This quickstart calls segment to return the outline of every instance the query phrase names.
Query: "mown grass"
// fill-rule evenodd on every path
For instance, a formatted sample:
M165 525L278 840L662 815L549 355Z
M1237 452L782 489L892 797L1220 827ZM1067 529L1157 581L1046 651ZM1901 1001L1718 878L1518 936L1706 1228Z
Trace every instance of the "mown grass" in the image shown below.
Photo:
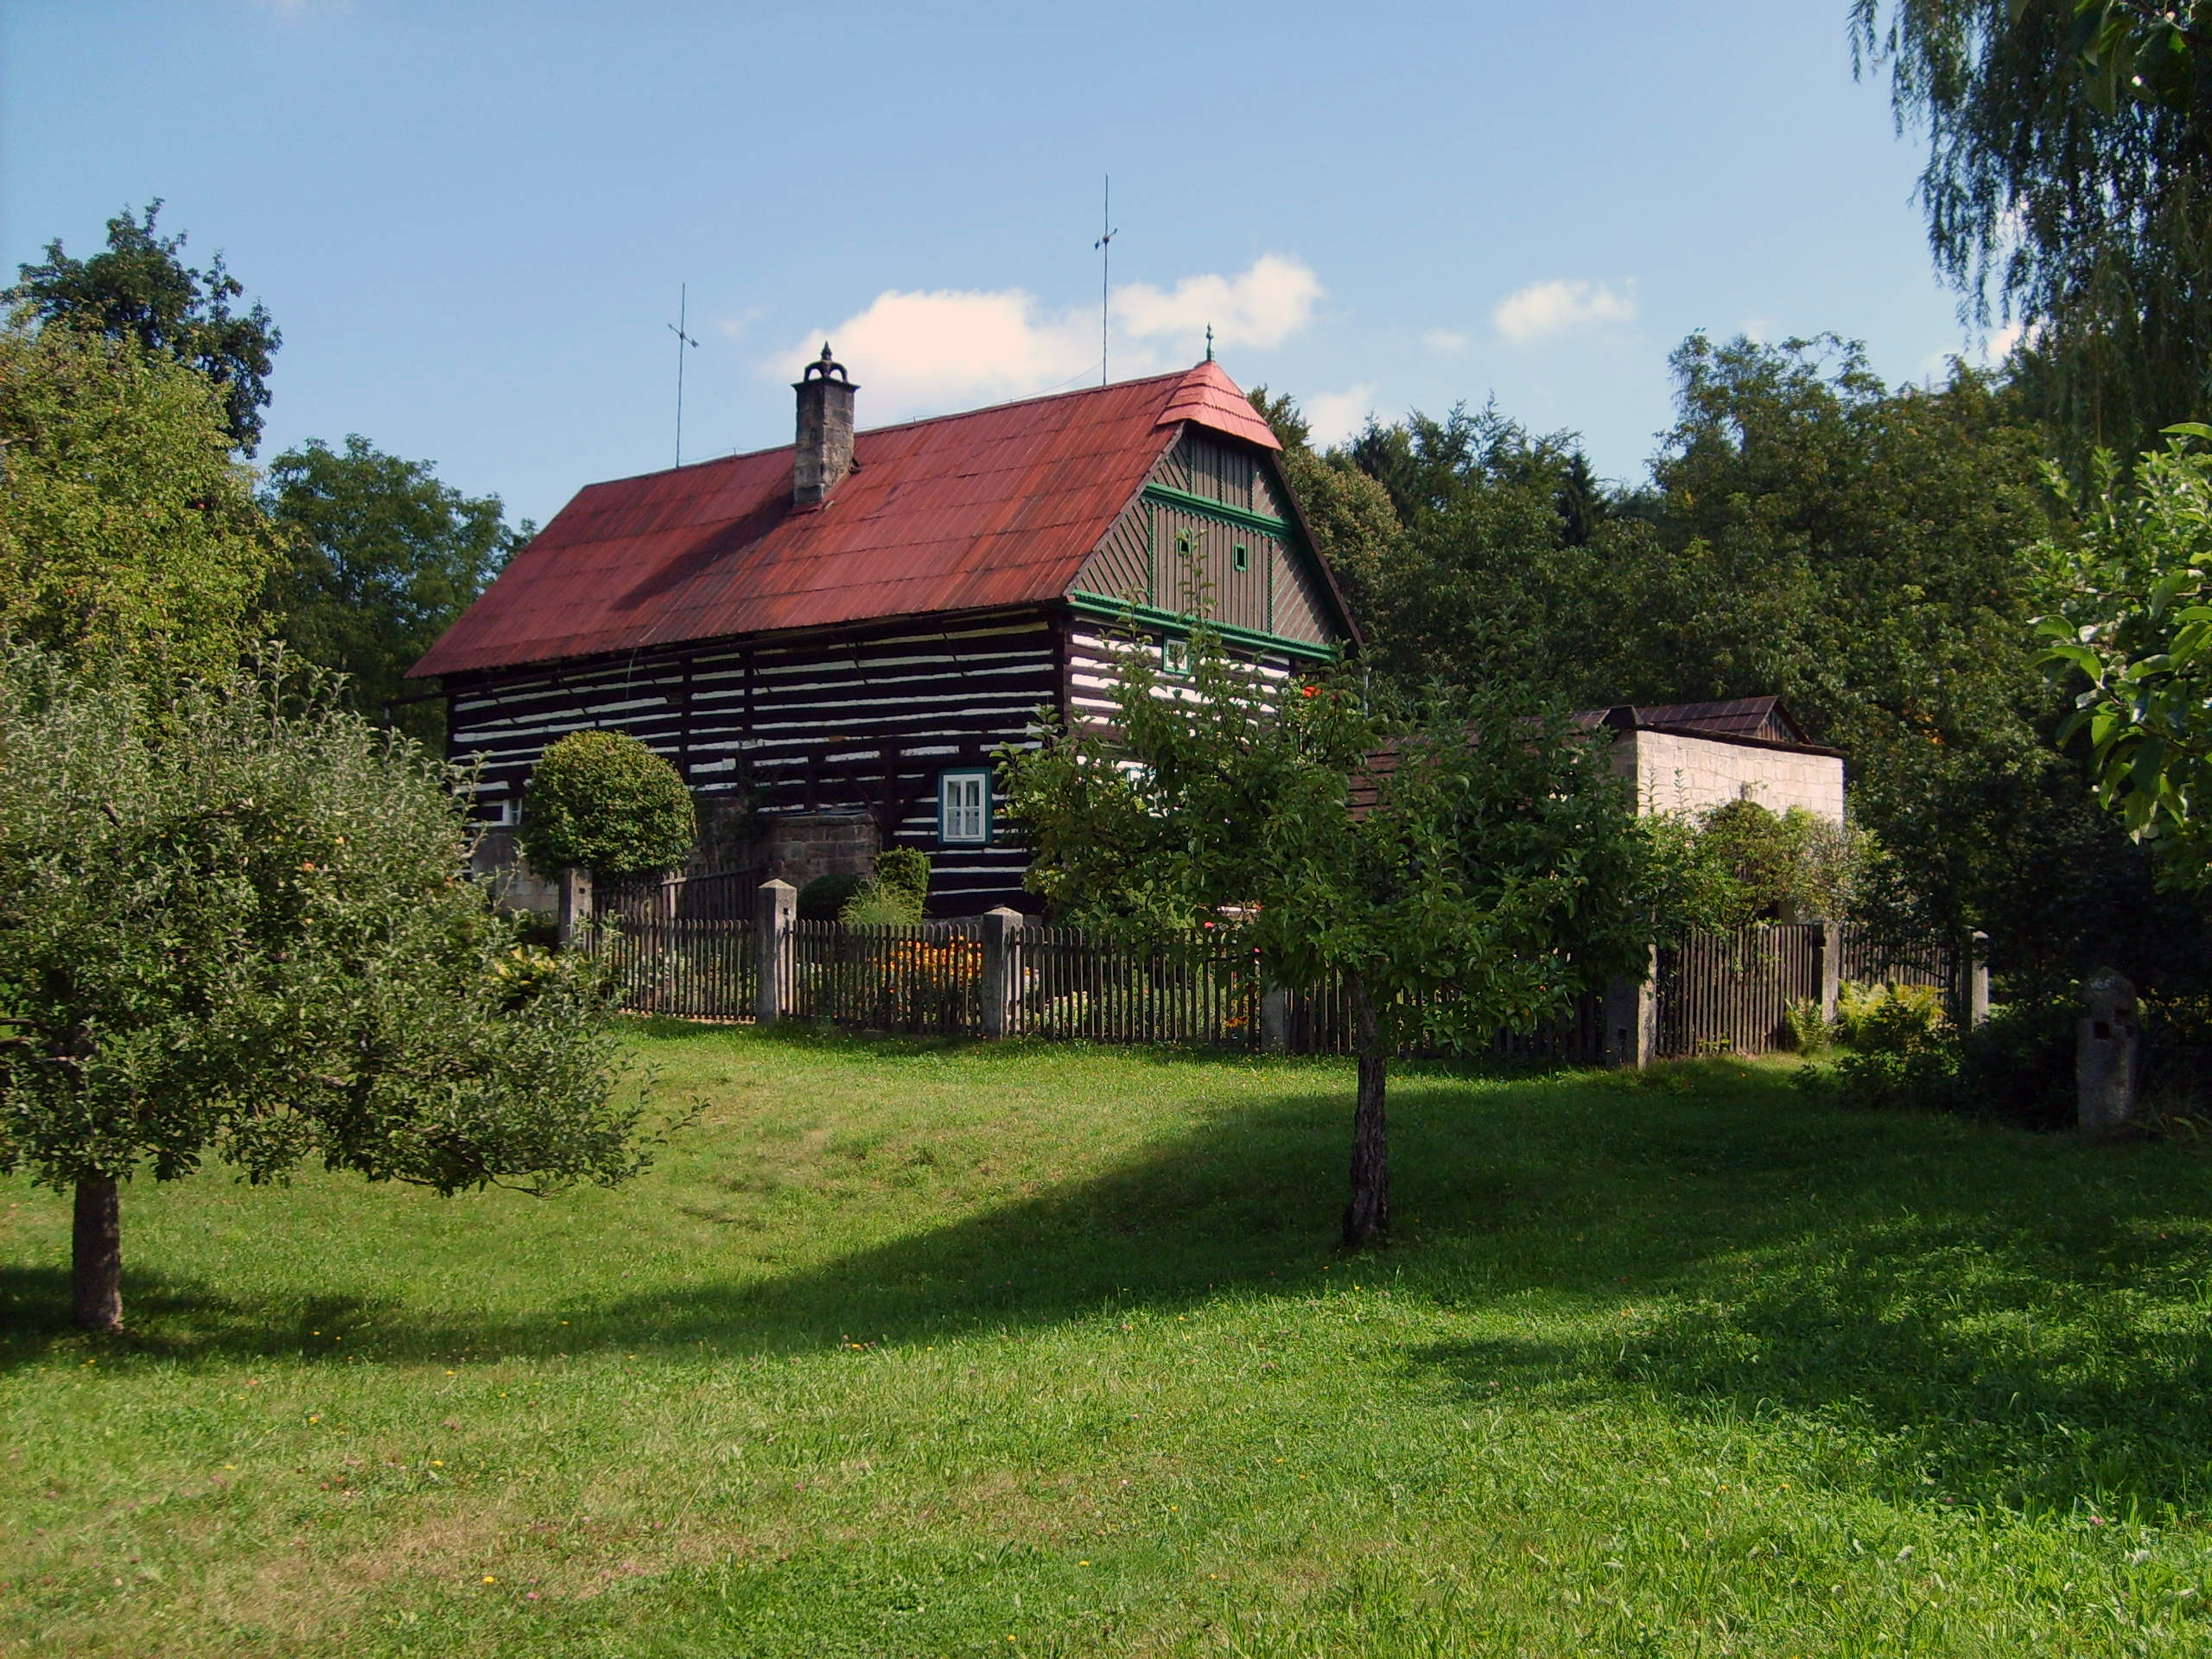
M1075 1050L959 1047L664 1026L639 1028L664 1090L710 1105L639 1183L540 1203L499 1192L448 1202L320 1176L262 1192L213 1175L125 1198L130 1339L89 1342L63 1326L66 1205L17 1181L0 1188L0 1653L281 1656L2179 1654L2212 1652L2211 1380L2212 1159L2170 1144L2091 1147L1952 1118L1857 1116L1793 1089L1783 1069L1707 1065L1632 1077L1408 1075L1395 1086L1399 1243L1376 1258L1336 1255L1351 1079L1344 1065Z

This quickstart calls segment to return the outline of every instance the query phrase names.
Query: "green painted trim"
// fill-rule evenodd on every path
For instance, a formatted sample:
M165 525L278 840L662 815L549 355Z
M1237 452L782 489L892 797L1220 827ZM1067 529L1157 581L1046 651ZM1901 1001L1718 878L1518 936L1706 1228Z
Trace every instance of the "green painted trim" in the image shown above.
M1287 521L1266 517L1209 498L1153 482L1144 487L1145 497L1168 505L1210 516L1283 539L1288 539L1294 529Z
M1146 594L1147 601L1156 598L1159 591L1157 577L1157 547L1158 514L1156 504L1147 502L1146 506L1146 541L1147 581Z
M1121 620L1131 620L1141 626L1166 629L1187 634L1198 619L1185 613L1178 613L1077 589L1071 589L1066 596L1071 607L1085 613ZM1335 647L1287 639L1274 634L1217 622L1211 625L1226 643L1273 651L1321 661L1334 660L1338 654Z

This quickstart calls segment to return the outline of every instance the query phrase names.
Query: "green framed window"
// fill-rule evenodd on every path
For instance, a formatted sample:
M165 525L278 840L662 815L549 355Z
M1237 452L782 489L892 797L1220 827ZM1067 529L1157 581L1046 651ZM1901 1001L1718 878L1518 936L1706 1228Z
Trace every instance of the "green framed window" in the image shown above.
M990 773L988 769L962 769L941 772L939 782L939 842L944 845L982 846L989 843L992 805Z
M1249 568L1249 554L1248 543L1238 542L1233 545L1232 563L1234 570L1239 573L1247 572Z
M1160 654L1160 666L1162 674L1177 677L1186 676L1189 672L1188 641L1174 636L1164 636L1161 641Z

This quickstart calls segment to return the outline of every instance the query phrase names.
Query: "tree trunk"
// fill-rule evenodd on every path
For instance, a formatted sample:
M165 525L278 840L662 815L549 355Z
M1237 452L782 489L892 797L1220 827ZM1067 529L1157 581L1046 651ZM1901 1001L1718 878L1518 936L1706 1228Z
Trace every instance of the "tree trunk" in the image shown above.
M1361 1249L1386 1240L1389 1224L1387 1119L1385 1100L1387 1057L1382 1049L1377 1014L1370 991L1360 976L1346 975L1345 985L1355 1016L1357 1088L1351 1169L1351 1197L1344 1217L1343 1240L1347 1249Z
M119 1204L118 1182L111 1178L85 1178L75 1185L73 1243L73 1307L75 1325L88 1331L113 1333L121 1331Z

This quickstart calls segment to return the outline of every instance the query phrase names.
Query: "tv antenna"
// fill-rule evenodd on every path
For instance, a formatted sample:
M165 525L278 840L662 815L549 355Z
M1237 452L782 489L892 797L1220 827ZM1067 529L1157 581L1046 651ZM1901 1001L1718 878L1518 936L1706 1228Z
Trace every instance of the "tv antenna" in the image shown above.
M1102 235L1093 245L1102 255L1102 386L1107 384L1107 365L1109 345L1110 243L1118 232L1110 223L1110 175L1105 176L1104 202L1102 215Z
M696 349L700 342L686 332L688 315L688 284L679 284L679 321L668 327L678 340L675 448L676 466L682 466L682 435L684 351L687 346Z

